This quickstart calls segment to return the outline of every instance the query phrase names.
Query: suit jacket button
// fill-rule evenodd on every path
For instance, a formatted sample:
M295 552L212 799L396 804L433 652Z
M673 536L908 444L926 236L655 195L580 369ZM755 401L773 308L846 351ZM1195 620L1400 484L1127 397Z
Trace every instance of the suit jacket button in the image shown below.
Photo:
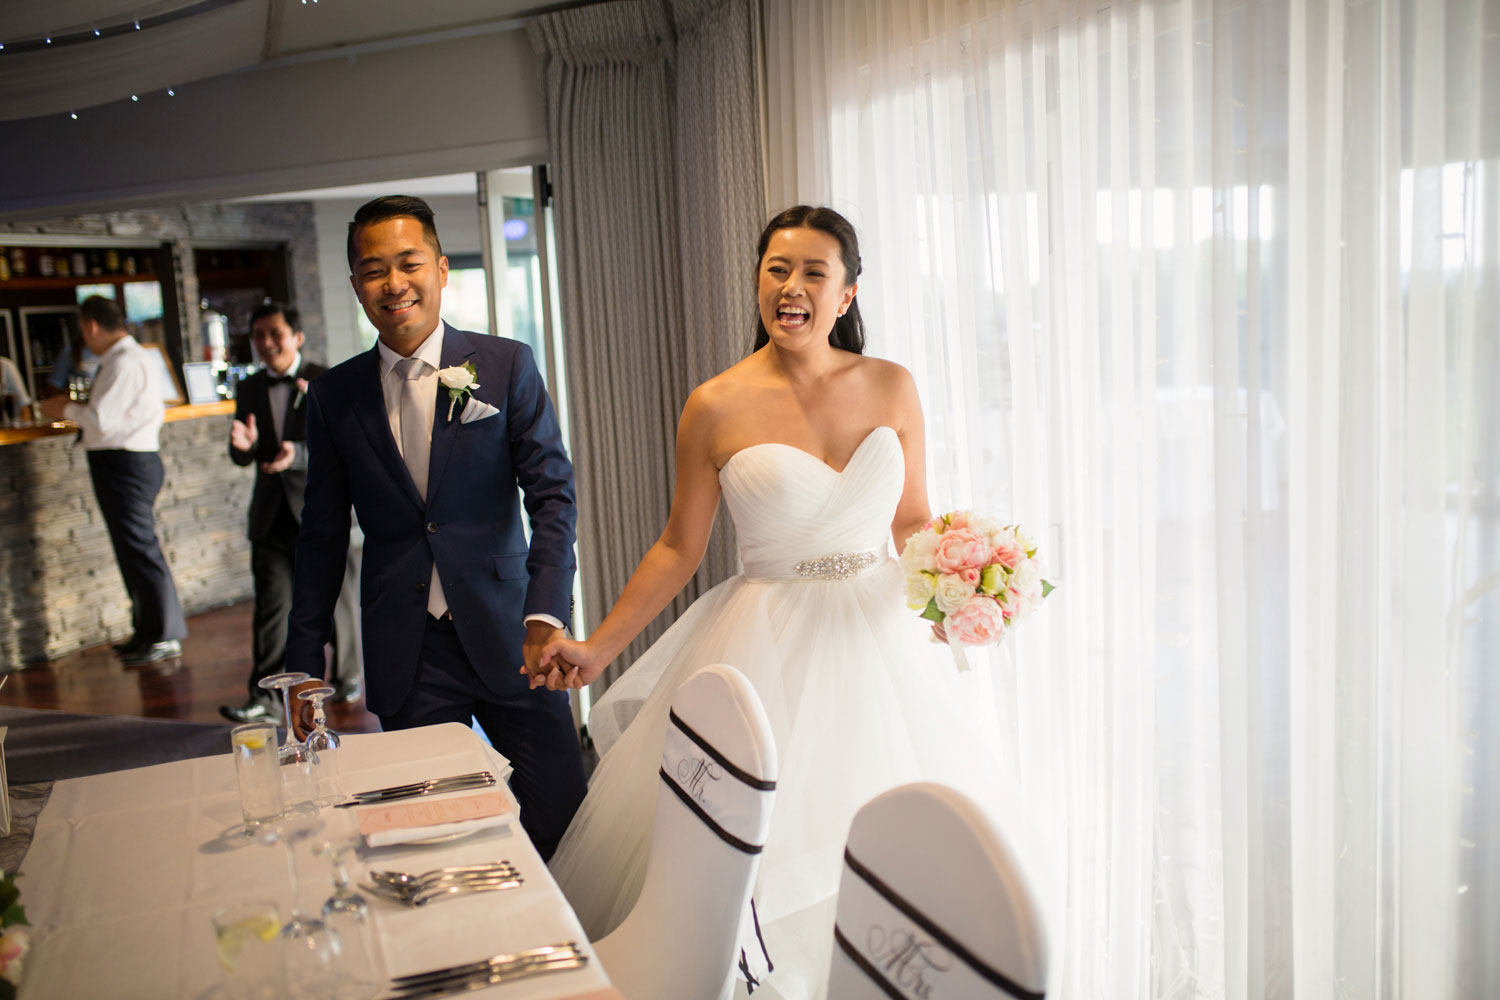
M436 533L437 529L437 525L433 522L428 522L426 525L426 529L428 533Z
M423 593L427 588L427 583L418 583L415 587L415 591L418 593Z

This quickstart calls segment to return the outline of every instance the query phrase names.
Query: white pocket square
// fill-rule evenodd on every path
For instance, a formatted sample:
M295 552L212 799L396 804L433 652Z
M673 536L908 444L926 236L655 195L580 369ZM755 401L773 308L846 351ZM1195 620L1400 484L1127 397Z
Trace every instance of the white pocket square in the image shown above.
M460 416L461 423L466 424L478 420L489 418L499 413L499 408L472 397L466 403L465 407Z

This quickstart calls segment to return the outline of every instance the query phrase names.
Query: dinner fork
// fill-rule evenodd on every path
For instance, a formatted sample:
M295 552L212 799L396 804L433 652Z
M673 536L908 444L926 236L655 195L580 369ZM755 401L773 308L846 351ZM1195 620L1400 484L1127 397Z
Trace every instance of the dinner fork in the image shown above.
M385 883L373 883L366 886L368 890L382 897L411 906L422 906L437 899L470 892L493 891L515 888L525 883L521 876L507 872L450 875L413 889L406 888Z
M516 875L519 871L508 861L502 860L485 864L466 866L451 866L417 874L394 871L382 871L372 870L367 873L372 880L401 890L414 890L428 884L453 876L493 874Z

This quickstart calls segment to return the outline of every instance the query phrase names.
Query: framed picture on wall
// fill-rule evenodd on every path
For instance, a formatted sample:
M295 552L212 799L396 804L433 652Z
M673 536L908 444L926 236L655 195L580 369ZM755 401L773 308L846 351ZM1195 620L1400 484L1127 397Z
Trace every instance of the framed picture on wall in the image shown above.
M140 345L158 362L157 370L158 378L162 393L162 401L167 405L177 405L187 401L169 358L161 344L148 343Z
M218 383L213 362L188 362L183 364L183 375L188 403L193 405L219 402Z

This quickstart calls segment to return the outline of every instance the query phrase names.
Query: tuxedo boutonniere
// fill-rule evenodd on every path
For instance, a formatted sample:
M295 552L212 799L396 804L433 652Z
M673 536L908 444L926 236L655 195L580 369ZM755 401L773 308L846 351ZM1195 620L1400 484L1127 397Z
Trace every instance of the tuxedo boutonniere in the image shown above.
M296 389L296 393L293 402L293 409L299 408L304 400L308 387L308 380L304 378L297 378L295 383Z
M472 362L467 362L463 365L439 369L438 374L440 382L448 390L450 401L448 420L452 420L454 408L457 403L472 395L473 391L480 387L477 381L477 372Z

